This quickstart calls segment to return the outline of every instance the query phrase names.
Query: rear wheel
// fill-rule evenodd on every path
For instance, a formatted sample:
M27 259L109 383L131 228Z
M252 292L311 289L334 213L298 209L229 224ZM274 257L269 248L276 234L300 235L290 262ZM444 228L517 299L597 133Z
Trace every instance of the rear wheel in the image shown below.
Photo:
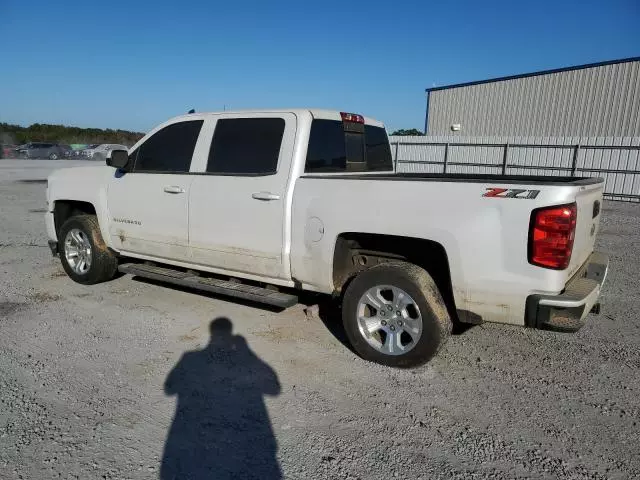
M70 278L81 284L94 284L110 280L116 275L118 264L117 258L108 248L103 240L97 219L94 215L78 215L70 218L60 227L59 238L59 248L62 266Z
M56 160L58 159L58 155L56 153L52 152L49 156L49 159L52 160Z
M373 267L359 274L349 285L344 295L343 304L343 322L346 333L355 351L364 359L392 367L410 368L425 363L433 357L451 333L452 325L446 306L434 281L424 269L412 264L400 262L390 262Z

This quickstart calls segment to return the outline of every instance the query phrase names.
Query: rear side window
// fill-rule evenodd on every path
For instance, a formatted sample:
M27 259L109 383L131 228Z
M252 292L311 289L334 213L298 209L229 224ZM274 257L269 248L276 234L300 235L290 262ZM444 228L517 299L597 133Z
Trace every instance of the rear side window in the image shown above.
M368 125L361 128L361 124L346 124L340 121L318 119L313 121L311 129L305 168L305 173L317 173L357 171L389 171L394 169L388 140L384 128Z
M285 126L285 120L281 118L239 118L237 119L222 119L217 122L208 159L207 172L217 174L258 175L267 175L276 173L281 145Z
M370 171L386 171L393 170L393 163L388 138L384 129L382 128L369 125L365 125L366 149L366 155L367 169Z
M203 123L203 120L193 120L169 125L155 133L131 154L129 158L135 166L133 171L142 172L188 172L197 140Z
M306 159L305 172L342 172L346 170L346 150L344 138L345 134L342 122L327 120L314 120L312 124Z

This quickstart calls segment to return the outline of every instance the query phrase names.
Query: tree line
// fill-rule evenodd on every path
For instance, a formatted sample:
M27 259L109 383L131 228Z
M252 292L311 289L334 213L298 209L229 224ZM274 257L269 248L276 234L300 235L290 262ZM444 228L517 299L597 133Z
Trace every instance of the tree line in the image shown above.
M412 129L401 129L397 130L392 133L391 132L391 136L420 136L424 135L424 133L414 128Z
M43 124L36 123L26 127L5 123L0 123L0 143L7 144L22 144L30 142L42 142L66 144L93 144L112 143L130 146L143 137L143 133L117 129L81 128L61 125Z

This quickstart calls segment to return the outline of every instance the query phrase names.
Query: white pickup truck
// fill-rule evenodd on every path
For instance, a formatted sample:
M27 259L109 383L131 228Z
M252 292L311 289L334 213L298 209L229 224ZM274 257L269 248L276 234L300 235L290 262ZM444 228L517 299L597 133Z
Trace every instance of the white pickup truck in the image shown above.
M196 113L174 118L154 129L128 151L113 150L105 165L56 170L48 179L46 225L53 255L59 254L66 273L78 283L89 284L105 281L122 272L281 307L295 305L298 291L307 290L340 298L343 326L354 349L364 358L390 366L409 367L429 361L450 334L453 323L495 322L572 331L579 328L590 311L599 309L597 301L608 267L608 256L593 251L601 213L602 179L550 177L406 174L394 173L388 138L382 123L356 114L312 109Z

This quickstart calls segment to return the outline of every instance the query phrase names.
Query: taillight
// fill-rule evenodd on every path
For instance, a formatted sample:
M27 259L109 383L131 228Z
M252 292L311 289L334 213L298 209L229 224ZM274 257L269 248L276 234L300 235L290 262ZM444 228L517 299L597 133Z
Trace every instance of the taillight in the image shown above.
M542 208L533 211L531 219L529 238L528 255L530 263L542 267L561 270L567 268L570 262L574 239L577 214L577 205L574 203L565 205Z
M357 114L342 112L340 114L343 122L351 122L363 124L365 123L364 118L363 116Z

